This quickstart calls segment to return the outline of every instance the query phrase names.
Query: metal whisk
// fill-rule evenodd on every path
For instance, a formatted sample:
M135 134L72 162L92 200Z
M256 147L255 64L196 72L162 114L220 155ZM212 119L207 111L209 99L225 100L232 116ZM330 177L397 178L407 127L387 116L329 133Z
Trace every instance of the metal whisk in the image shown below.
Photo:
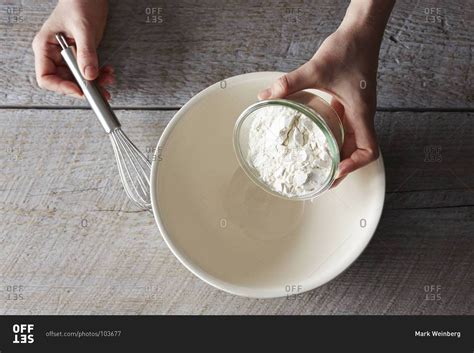
M151 209L150 192L150 183L151 165L147 158L143 155L122 130L119 126L109 134L114 151L121 180L126 193L131 200L138 206L143 209Z
M150 193L150 179L151 165L147 158L143 155L122 130L121 125L110 106L100 92L95 82L84 79L77 64L75 55L65 38L61 33L57 33L56 37L62 49L61 54L82 90L85 96L111 140L121 180L126 193L131 200L139 207L147 210L151 208Z

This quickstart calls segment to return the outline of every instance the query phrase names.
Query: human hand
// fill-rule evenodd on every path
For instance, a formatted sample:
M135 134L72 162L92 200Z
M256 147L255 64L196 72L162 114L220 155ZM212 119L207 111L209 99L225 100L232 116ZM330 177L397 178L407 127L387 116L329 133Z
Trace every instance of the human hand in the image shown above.
M36 77L38 84L41 88L76 97L81 98L83 94L61 55L61 49L55 37L56 33L61 32L66 36L69 44L75 44L78 65L84 78L88 80L97 80L100 88L106 99L110 100L110 94L104 87L115 82L114 69L109 65L99 69L96 49L102 38L106 23L108 9L106 0L83 0L79 1L67 0L59 0L56 7L35 37L32 44L35 57L35 63Z
M386 21L380 26L375 22L368 23L361 20L361 15L353 8L349 8L345 18L340 27L324 41L313 57L306 63L294 71L279 78L271 87L260 92L259 99L282 98L301 90L313 88L328 92L334 97L332 104L342 120L345 132L345 139L341 151L341 161L339 165L339 171L334 186L338 185L348 174L364 166L378 158L379 150L374 127L374 117L376 109L376 80L379 49ZM393 5L388 8L387 21L391 9Z

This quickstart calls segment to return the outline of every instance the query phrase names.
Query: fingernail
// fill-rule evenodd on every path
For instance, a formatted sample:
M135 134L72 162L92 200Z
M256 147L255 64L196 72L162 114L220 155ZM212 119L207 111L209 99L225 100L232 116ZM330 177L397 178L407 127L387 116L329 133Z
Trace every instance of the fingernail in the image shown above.
M85 76L88 78L95 78L97 74L97 69L96 67L92 65L87 65L84 70L85 72Z
M67 96L80 99L84 98L82 96L77 94L78 93L66 93Z
M76 92L71 90L66 90L63 92L61 92L67 95L72 95L76 94Z
M272 93L270 88L268 88L262 91L258 94L258 99L262 100L266 99L268 99L270 98Z
M336 175L336 179L338 179L345 176L346 172L344 167L341 168L340 165Z
M80 96L82 95L75 90L71 89L66 89L63 93L67 94L65 95L71 95Z

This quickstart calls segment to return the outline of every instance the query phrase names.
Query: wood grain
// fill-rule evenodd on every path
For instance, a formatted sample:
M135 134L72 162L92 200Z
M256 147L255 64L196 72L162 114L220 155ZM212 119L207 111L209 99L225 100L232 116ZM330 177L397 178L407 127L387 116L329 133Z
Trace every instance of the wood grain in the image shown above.
M408 112L378 112L375 120L376 128L384 159L387 175L387 194L385 207L397 209L416 208L447 207L474 205L474 167L472 160L474 145L472 138L474 132L473 113L453 113L431 112L420 113Z
M114 105L118 107L174 107L182 105L195 94L209 85L231 76L254 71L290 71L307 61L326 37L336 29L345 12L347 1L272 0L250 1L235 0L229 1L207 0L198 2L183 0L177 1L139 0L135 1L111 1L108 26L100 51L101 62L114 65L118 74L118 83L112 91ZM397 4L389 24L381 50L378 86L380 107L412 107L473 108L473 48L474 8L469 0L452 2L437 0L424 0L418 1L400 0ZM0 106L66 106L86 105L84 102L41 91L35 83L31 40L54 6L55 1L13 1L1 4L3 20L0 24L2 51L0 57ZM147 9L162 8L162 23L148 23ZM21 6L22 23L15 23L5 15L7 9ZM436 11L436 19L426 13Z
M386 165L388 190L385 210L374 238L364 253L346 272L325 286L305 294L270 300L255 300L236 297L214 289L189 273L171 254L161 237L151 214L137 211L128 203L120 184L110 143L90 110L2 109L0 113L0 160L2 164L0 175L0 248L0 314L474 314L472 294L474 288L473 267L473 186L472 143L472 113L446 113L384 112L377 115L377 128ZM125 130L141 149L151 152L174 111L124 111L117 111ZM442 162L431 162L432 152L426 162L424 148L427 144L441 147ZM22 286L22 299L13 300L12 286ZM439 172L441 168L451 169L455 175L450 177ZM439 295L439 300L432 300L433 287ZM420 170L410 177L413 168Z

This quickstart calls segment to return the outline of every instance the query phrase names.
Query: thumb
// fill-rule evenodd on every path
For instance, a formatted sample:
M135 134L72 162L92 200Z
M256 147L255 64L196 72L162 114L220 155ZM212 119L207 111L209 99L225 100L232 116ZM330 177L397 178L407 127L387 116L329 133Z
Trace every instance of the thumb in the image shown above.
M259 93L258 98L262 100L265 99L282 98L304 89L311 88L317 88L318 83L320 80L320 70L314 61L310 60L295 70L280 77L271 87L264 90Z
M96 50L95 40L92 33L80 32L74 35L77 49L77 59L79 68L84 78L88 80L92 80L96 79L99 73L98 64L98 60Z

